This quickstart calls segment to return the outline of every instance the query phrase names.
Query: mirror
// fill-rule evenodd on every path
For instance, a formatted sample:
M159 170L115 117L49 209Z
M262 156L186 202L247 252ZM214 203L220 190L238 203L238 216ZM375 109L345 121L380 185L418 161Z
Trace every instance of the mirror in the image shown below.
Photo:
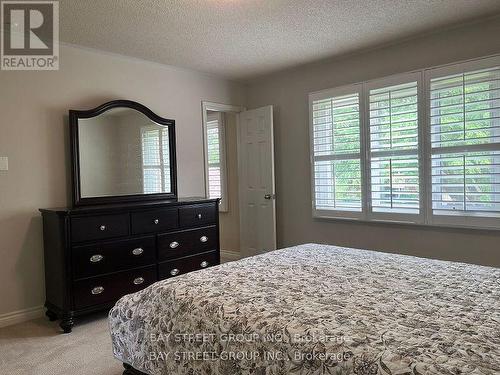
M69 111L72 128L74 167L75 205L136 200L159 199L176 197L175 152L175 142L174 121L161 118L139 103L125 101L114 101L90 111Z

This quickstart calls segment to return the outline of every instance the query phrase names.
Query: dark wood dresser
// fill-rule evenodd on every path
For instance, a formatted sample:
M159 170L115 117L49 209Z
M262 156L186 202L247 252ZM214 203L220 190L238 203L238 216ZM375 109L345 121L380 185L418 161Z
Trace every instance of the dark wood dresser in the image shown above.
M218 216L218 199L186 198L155 202L112 204L56 209L42 209L44 241L46 297L47 316L52 320L61 319L60 325L65 333L71 332L75 317L96 311L109 308L123 295L139 291L157 281L215 265L220 263Z

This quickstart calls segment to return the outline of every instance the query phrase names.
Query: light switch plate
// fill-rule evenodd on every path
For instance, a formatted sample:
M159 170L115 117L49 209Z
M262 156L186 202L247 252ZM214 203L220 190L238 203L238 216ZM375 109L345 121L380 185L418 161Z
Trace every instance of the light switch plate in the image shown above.
M8 171L8 157L0 157L0 171Z

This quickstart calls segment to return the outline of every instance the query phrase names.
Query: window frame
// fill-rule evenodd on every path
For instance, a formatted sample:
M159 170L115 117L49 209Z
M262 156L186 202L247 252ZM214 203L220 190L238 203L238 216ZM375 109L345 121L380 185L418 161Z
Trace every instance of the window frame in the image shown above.
M359 221L404 224L441 227L452 227L483 230L500 230L500 217L488 217L471 214L467 215L456 214L444 215L434 215L432 208L432 181L431 160L432 156L431 141L430 98L430 85L431 79L442 76L457 74L500 66L500 55L489 56L435 67L431 67L372 80L309 93L308 97L310 149L310 165L312 217L318 219L339 219ZM418 109L418 129L419 185L419 193L420 201L418 214L372 212L371 181L371 172L369 90L410 82L417 81ZM315 206L316 202L315 191L313 101L358 93L360 100L360 153L362 173L361 177L362 207L362 212L338 210L317 210Z

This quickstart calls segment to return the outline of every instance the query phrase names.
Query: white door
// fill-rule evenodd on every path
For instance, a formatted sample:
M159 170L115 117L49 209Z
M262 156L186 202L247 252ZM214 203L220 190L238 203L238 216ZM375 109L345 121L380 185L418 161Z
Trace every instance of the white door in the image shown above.
M239 113L238 132L239 191L240 213L240 245L242 256L251 256L276 249L276 232L274 160L273 123L273 106L267 106L256 109Z

